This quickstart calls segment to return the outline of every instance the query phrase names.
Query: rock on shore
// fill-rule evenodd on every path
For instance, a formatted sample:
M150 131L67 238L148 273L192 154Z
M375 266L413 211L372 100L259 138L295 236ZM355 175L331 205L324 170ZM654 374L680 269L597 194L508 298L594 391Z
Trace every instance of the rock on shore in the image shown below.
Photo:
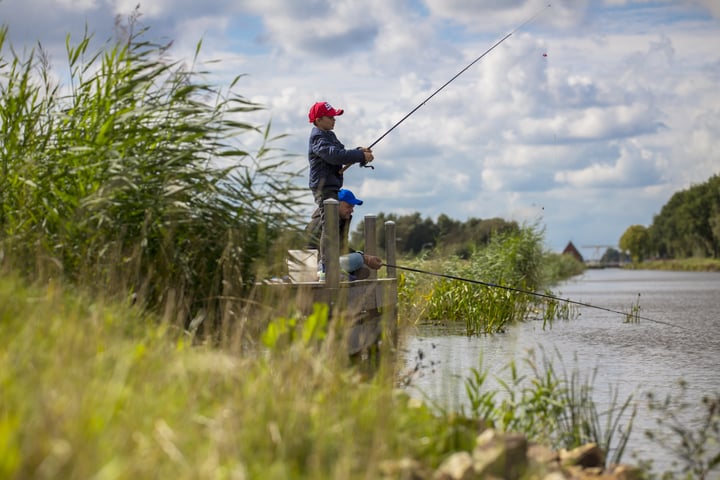
M569 451L565 450L554 451L546 447L529 443L524 435L511 433L501 433L489 428L477 437L475 447L472 452L463 451L452 454L434 471L428 469L416 461L409 459L385 462L382 466L383 478L410 480L458 480L499 479L578 480L591 479L614 480L641 480L643 470L629 465L613 465L605 467L605 453L596 444L590 443Z

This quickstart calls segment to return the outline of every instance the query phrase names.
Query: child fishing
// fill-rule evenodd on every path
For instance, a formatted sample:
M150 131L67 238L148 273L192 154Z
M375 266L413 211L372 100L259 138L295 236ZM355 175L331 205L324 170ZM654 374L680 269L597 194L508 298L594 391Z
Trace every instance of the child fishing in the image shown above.
M308 235L317 237L319 231L320 265L325 265L322 245L324 234L324 200L329 198L338 199L338 193L343 185L343 167L357 163L364 165L373 161L374 157L371 150L365 147L358 147L354 149L347 149L338 139L333 131L335 125L336 117L344 113L344 109L336 109L327 102L317 102L310 108L308 116L313 126L309 137L308 156L310 168L309 179L309 186L313 194L317 207L308 226Z

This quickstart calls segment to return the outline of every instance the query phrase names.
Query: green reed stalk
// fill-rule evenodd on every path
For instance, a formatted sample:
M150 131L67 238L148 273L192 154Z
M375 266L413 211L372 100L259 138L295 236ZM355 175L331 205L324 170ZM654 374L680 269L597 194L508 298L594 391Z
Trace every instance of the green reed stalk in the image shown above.
M422 303L421 311L425 319L433 321L464 321L468 335L488 334L503 331L510 325L536 315L541 304L532 295L456 280L441 279L424 288L416 288L419 281L415 276L407 275L413 291L405 293L405 283L400 285L401 297L415 304ZM475 251L468 260L452 259L442 262L434 262L431 267L445 274L531 291L539 288L546 275L546 257L542 247L543 233L535 226L524 226L518 230L493 236L487 247ZM570 315L568 307L549 302L542 315L546 323L556 318L566 318Z
M671 470L663 472L662 478L691 478L704 479L717 478L717 474L720 470L720 391L713 392L699 399L691 397L688 383L683 380L678 383L678 393L666 395L663 399L652 393L647 393L647 408L655 416L656 428L644 431L645 436L663 451L667 453L670 460ZM648 467L652 469L652 464L648 462Z
M538 363L535 358L535 351L531 351L524 361L531 374L522 375L513 361L507 367L508 377L495 378L502 388L498 391L486 388L488 372L480 367L474 370L465 383L472 415L480 415L496 428L506 431L520 431L537 442L559 448L571 449L588 443L595 443L607 453L606 464L620 463L631 432L636 412L631 396L619 403L617 391L611 392L612 401L606 410L600 410L592 398L595 376L583 378L578 371L568 372L563 368L562 374L557 373L551 360L543 353L542 363ZM556 352L557 357L562 360L560 353Z
M299 231L296 173L289 169L290 157L273 148L269 123L264 129L242 119L263 108L232 91L240 76L226 90L201 81L206 73L167 59L168 46L145 40L146 29L119 39L98 52L90 52L91 38L87 34L76 44L67 43L69 85L53 84L54 73L41 48L22 58L4 45L7 27L0 31L0 134L3 140L0 150L0 238L5 263L35 279L59 278L120 295L132 294L134 300L185 322L201 311L215 322L228 313L225 299L242 296L252 283L258 265L264 265L276 241L288 232ZM248 152L243 139L259 144L256 154Z

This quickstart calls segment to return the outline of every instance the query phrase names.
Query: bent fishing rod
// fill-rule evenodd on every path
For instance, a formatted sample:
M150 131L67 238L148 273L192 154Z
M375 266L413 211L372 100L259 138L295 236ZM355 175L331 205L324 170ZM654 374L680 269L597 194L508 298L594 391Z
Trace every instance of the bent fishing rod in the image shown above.
M371 149L393 130L402 123L431 99L442 90L462 74L510 37L516 32L534 20L550 8L552 4L548 4L547 6L537 12L514 29L508 33L461 70L414 108L372 143L367 149ZM342 173L352 166L352 163L343 167L339 173ZM368 165L360 164L364 167ZM375 168L371 166L369 168Z
M634 314L599 306L594 305L570 299L558 297L553 295L540 293L508 286L450 275L433 272L414 268L395 265L391 265L383 263L382 265L386 267L409 271L417 273L440 277L495 288L497 288L547 299L585 307L597 309L634 318L648 321L693 332L696 332L689 328L674 324Z

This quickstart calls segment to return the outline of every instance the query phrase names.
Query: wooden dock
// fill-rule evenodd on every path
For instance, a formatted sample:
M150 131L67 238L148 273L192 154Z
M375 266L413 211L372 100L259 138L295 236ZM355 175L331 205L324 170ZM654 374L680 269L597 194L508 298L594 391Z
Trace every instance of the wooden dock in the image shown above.
M311 314L314 303L326 303L329 307L331 321L341 319L348 324L348 351L350 355L358 355L381 342L388 342L390 347L397 345L398 286L395 268L385 266L380 271L370 270L370 277L363 280L348 281L340 269L340 250L338 200L329 199L324 202L326 222L325 229L326 233L324 247L326 252L325 281L294 281L272 285L276 289L281 289L286 298L293 299L299 311L305 314ZM365 236L364 253L371 255L378 255L378 245L376 235L376 215L365 215L364 220L364 230ZM396 265L396 244L395 223L389 220L385 225L385 254L384 263L388 265ZM317 272L309 272L311 278L316 278ZM378 272L386 274L379 278Z

